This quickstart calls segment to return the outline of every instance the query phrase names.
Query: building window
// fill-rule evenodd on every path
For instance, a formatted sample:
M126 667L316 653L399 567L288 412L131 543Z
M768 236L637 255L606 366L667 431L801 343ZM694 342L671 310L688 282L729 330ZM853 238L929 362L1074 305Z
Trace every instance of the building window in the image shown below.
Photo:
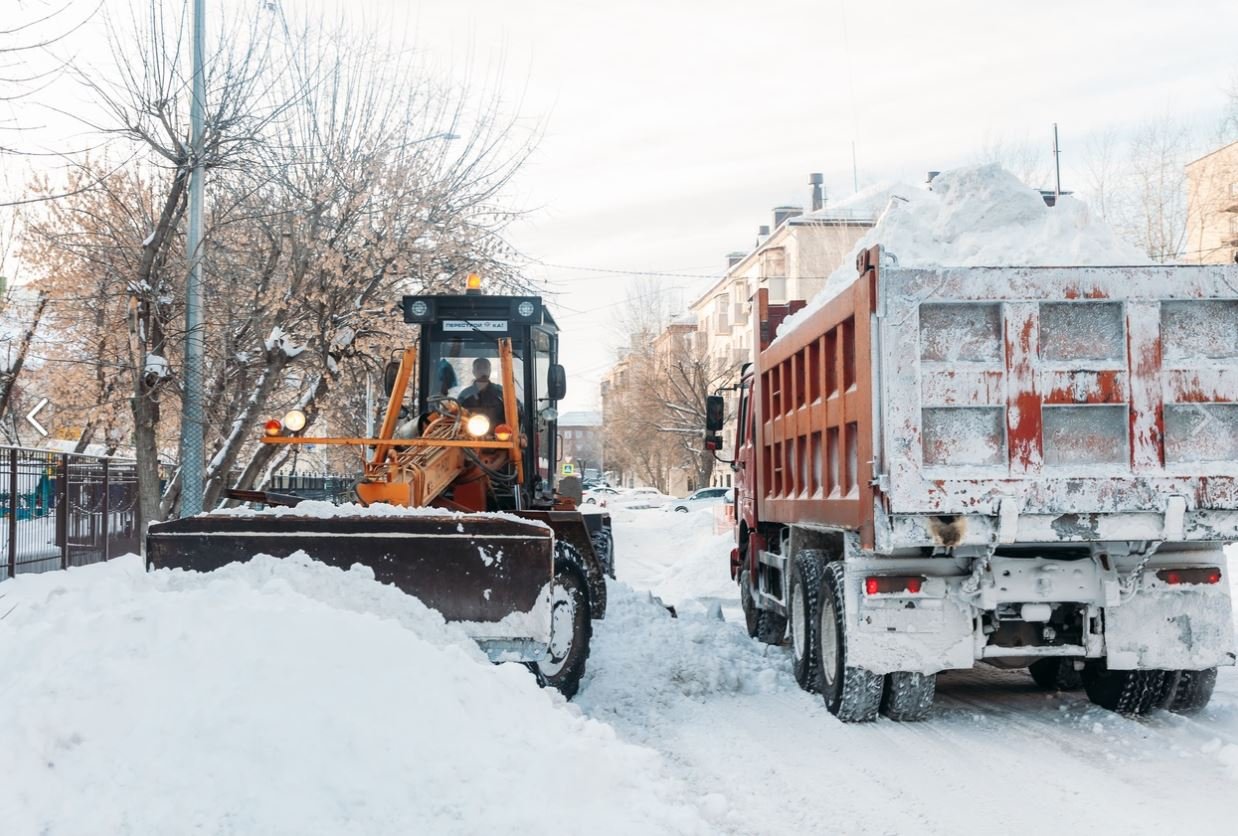
M1233 182L1230 186L1230 196L1238 196L1238 182Z

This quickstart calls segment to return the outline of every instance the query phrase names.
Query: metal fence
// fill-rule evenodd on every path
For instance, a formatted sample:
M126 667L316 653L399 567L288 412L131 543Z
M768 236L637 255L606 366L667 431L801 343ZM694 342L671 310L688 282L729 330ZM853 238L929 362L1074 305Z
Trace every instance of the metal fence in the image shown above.
M137 486L135 462L128 460L0 446L0 578L90 564L139 550L140 545L137 527Z

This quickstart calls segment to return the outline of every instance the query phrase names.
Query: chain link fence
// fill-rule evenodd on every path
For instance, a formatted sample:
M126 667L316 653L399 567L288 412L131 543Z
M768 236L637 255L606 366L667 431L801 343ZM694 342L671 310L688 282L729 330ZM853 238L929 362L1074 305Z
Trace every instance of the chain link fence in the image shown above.
M130 460L0 446L0 578L23 573L47 571L94 563L141 549L136 517L138 493L135 463Z

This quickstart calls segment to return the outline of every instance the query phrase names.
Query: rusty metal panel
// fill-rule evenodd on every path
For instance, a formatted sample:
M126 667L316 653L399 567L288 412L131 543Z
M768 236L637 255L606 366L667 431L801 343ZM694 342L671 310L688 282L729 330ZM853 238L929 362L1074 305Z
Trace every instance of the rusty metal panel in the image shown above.
M759 460L768 463L758 489L758 517L767 521L804 522L861 530L863 539L872 542L872 425L871 330L872 286L871 279L857 281L798 327L793 334L771 344L758 358L759 384L763 390L758 400L765 410L758 431Z
M887 506L892 514L998 514L1002 498L1014 501L1022 514L1164 512L1169 495L1187 497L1190 532L1210 530L1199 515L1238 508L1238 396L1238 269L1225 267L1152 267L883 269L878 279L879 339L885 370L881 393ZM984 335L991 332L999 309L1003 350L995 358ZM1005 459L997 453L996 415L1005 411Z

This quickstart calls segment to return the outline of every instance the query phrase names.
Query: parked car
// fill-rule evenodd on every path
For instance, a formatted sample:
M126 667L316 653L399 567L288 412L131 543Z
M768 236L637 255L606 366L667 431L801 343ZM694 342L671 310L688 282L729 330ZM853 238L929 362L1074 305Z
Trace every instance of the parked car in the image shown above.
M712 487L699 489L687 497L676 501L671 506L671 511L684 513L702 508L731 501L732 497L732 492L730 488L722 487Z
M671 497L662 493L655 488L644 487L625 490L617 496L609 498L609 504L613 507L619 507L631 510L639 510L662 507L675 500Z
M601 500L607 500L617 496L621 493L616 489L605 486L600 486L585 490L582 497L585 504L596 504Z

